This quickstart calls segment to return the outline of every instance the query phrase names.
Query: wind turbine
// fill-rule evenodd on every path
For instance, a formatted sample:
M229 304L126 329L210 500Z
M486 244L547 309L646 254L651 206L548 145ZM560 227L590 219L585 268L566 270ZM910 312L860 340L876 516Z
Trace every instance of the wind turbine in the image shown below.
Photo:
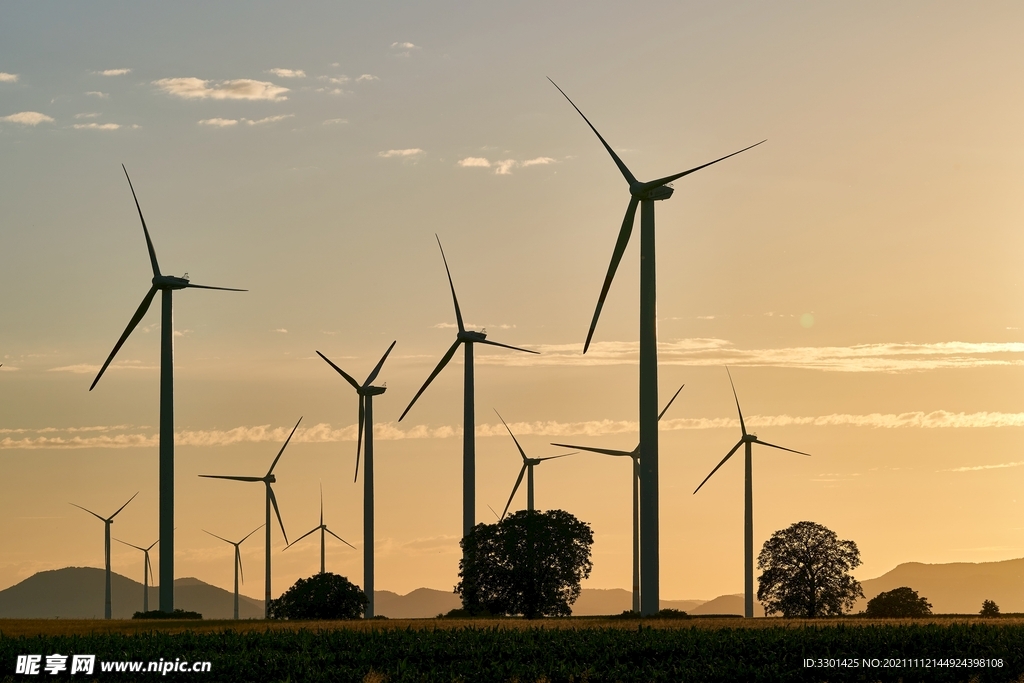
M755 435L746 431L741 409L731 375L727 368L737 408L741 430L741 438L722 460L701 483L694 492L695 495L700 489L721 466L738 450L741 445L745 446L745 496L744 519L744 583L745 591L744 602L745 618L752 618L754 597L753 586L753 525L752 502L752 445L755 443L777 449L808 456L809 454L769 443L760 439Z
M358 478L360 451L365 438L364 499L363 523L364 527L364 591L368 602L363 614L366 619L374 616L374 491L373 446L373 423L372 402L373 396L383 394L387 388L372 386L386 359L396 343L394 340L362 385L317 350L320 356L355 388L359 398L359 410L357 448L357 457L354 481ZM321 562L323 572L323 548Z
M112 619L111 600L111 544L110 527L114 519L138 494L138 492L123 505L114 513L110 517L105 518L92 511L73 503L70 504L91 514L104 522L105 526L104 539L105 537L105 599L104 618L108 620Z
M534 467L538 465L543 461L565 457L576 453L568 453L552 456L537 458L528 458L523 449L514 435L496 409L495 412L506 428L516 445L523 460L523 465L508 501L499 521L504 518L518 489L522 482L524 474L528 474L527 479L527 508L530 513L535 510L534 483Z
M325 574L325 533L333 536L355 550L356 548L329 529L327 527L323 520L323 510L322 485L321 483L320 498L320 524L290 543L285 549L286 550L294 545L301 540L317 531L320 531L320 544L321 550L320 557L321 561L320 566L320 573Z
M240 544L265 525L261 525L237 542L233 542L204 530L203 531L210 535L234 546L235 550L234 577L234 619L239 620L239 582L242 575L242 569L240 553ZM244 577L242 582L244 583Z
M464 414L464 431L463 532L463 536L468 535L475 524L475 421L473 345L479 343L535 354L538 352L487 340L485 331L466 330L450 273L439 238L435 235L442 255L452 294L458 328L457 338L411 401L398 420L401 421L427 387L451 360L461 343L465 345Z
M631 451L598 448L592 447L553 443L552 445L567 448L571 448L613 456L624 456L632 458L633 482L633 502L632 506L633 514L633 561L632 612L640 613L641 606L640 573L640 484L641 480L640 465L640 443ZM658 416L659 421L667 411L683 388L685 383L676 392Z
M182 277L161 274L153 245L136 195L126 170L123 165L142 224L153 272L152 285L90 387L90 391L94 388L118 351L145 315L158 291L162 293L160 399L159 472L159 531L161 550L159 564L160 584L160 611L173 612L174 552L174 437L173 400L173 336L172 291L193 288L233 291L247 291L237 289L190 284L187 274Z
M273 471L301 421L301 416L281 448L265 476L261 477L216 475L199 475L200 477L224 479L247 482L264 482L266 489L266 566L265 589L265 619L271 596L271 505L276 515L286 543L288 543L287 536L272 487L276 480Z
M649 616L659 612L660 589L659 524L658 396L655 218L655 202L670 198L674 190L669 183L749 149L755 145L685 171L647 182L638 181L596 129L561 89L551 81L583 118L599 139L628 183L631 197L624 217L584 347L584 354L589 347L606 297L615 273L630 238L637 208L641 208L639 332L639 408L641 463L640 521L642 528L641 538L642 596L641 614Z
M149 586L149 580L152 576L152 570L150 561L149 552L159 541L159 539L149 546L145 548L131 544L115 538L115 540L123 544L141 551L144 553L144 579L143 612L149 612L148 592Z

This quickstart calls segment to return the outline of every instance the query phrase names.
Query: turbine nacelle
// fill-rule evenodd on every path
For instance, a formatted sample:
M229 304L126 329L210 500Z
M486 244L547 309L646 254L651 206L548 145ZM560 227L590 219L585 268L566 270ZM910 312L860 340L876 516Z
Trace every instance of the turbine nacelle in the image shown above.
M152 282L153 286L160 289L183 289L188 287L190 280L186 277L179 277L168 275L159 275L153 277Z
M276 477L275 475L271 473L266 476L263 480L268 486L271 484L276 483Z
M376 396L385 393L387 388L383 386L367 386L360 389L358 393L363 396Z
M487 336L485 332L481 331L463 330L458 333L457 336L458 341L463 342L481 342L485 340Z
M630 191L631 195L636 198L642 200L660 201L669 199L674 192L674 188L668 185L658 185L650 188L648 183L631 185Z

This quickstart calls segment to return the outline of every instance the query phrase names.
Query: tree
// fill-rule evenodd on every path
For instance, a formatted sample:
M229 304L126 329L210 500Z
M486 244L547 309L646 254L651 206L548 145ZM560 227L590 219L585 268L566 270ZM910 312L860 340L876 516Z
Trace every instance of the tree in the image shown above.
M764 605L767 614L781 613L786 617L800 617L839 616L852 608L857 597L864 597L861 585L848 572L861 564L859 551L853 541L839 540L836 534L824 526L803 520L774 533L764 545L758 557L758 569L764 571L759 577L757 599Z
M989 618L1000 617L1000 610L997 604L991 600L984 600L980 612L980 616Z
M277 599L271 601L268 607L268 616L272 619L356 619L362 617L368 602L367 597L359 587L353 584L345 577L328 572L317 574L307 579L300 578L296 583Z
M885 618L912 618L930 615L932 605L923 597L919 597L917 592L908 587L900 587L889 591L880 593L868 601L865 615L870 617Z
M460 562L460 581L454 590L462 597L463 607L469 615L513 615L520 614L529 619L545 616L570 616L572 603L580 596L582 580L589 577L592 568L591 555L593 536L590 526L562 509L544 512L520 511L495 524L477 524L462 541L463 558Z

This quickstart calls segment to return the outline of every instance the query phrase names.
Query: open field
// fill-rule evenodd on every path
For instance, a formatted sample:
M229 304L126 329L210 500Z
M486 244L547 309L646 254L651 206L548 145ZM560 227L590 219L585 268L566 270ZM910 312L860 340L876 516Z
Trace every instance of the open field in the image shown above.
M363 622L188 622L154 623L47 620L0 621L0 681L29 680L14 673L18 654L96 654L98 680L145 680L155 673L99 672L102 662L132 661L144 666L160 660L210 661L209 673L168 673L160 679L218 681L444 681L556 682L595 681L1024 681L1024 619L939 618L916 620L870 621L857 618L815 621L766 619L749 621L724 618L648 621L589 618L540 620L386 620Z

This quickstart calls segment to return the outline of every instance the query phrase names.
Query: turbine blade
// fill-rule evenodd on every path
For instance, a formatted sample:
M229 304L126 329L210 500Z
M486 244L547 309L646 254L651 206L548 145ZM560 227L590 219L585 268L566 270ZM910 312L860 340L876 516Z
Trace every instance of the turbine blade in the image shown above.
M292 431L282 446L279 452L268 471L266 476L270 476L274 469L277 463L281 457L284 451L298 427L301 422L302 417L300 417Z
M249 538L251 535L263 527L266 524L262 524L259 526L244 537L239 541L237 545L239 545Z
M489 340L482 340L473 343L487 344L485 345L492 345L500 347L539 355L540 352L526 349L509 345L496 342Z
M230 541L229 540L212 533L204 529L203 531L209 535L210 535L216 538L232 545L235 545L235 543Z
M699 486L694 490L694 495L708 480L738 449L745 442L741 439L715 468L711 472Z
M244 574L242 566L240 551L239 547L236 544L235 551L236 561L238 565L240 582L242 584L244 584Z
M612 158L624 177L631 186L637 184L637 180L588 119L566 94L551 78L547 79L556 87L583 118L599 139Z
M663 416L667 411L681 391L685 384L682 384L672 398L658 416L659 422Z
M144 571L148 571L149 578L151 583L155 582L154 581L154 576L152 570L150 559L148 553L145 556L145 567Z
M740 421L742 434L745 436L748 434L745 428L745 424L743 418L742 413L733 381L731 377L731 373L727 367L726 367L732 389L738 412Z
M369 386L377 377L386 359L397 342L395 339L388 348L374 369L367 378L363 385L364 388Z
M139 492L137 492L108 519L112 519L111 520L115 517L137 496Z
M90 391L94 388L105 371L112 361L116 354L132 332L137 326L147 312L158 290L154 285L146 295L110 354L101 368L90 387Z
M632 197L628 206L613 252L611 260L600 295L584 347L584 354L588 349L596 328L599 317L616 271L629 241L633 227L636 211L640 200L636 197Z
M809 453L807 453L783 447L758 439L755 443L758 444L778 449L803 455L811 457Z
M204 478L214 478L247 482L258 482L263 481L263 478L238 476L218 475L197 475Z
M639 191L650 190L664 185L690 174L741 153L766 142L766 139L759 142L710 162L704 164L690 169L686 171L662 178L644 183L640 186Z
M358 391L360 386L355 379L346 373L323 354L317 350L316 353L332 367Z
M89 513L96 517L102 521L106 522L107 520L101 516L94 512L83 507L73 503L68 503Z
M277 517L283 535L287 546L288 542L288 539L279 510L275 495L271 486L268 484L267 489L269 497Z
M553 456L548 456L535 459L538 461L543 461L561 458L576 454L578 453L574 451L569 453L561 454Z
M125 542L120 539L114 538L112 539L130 547L137 549L144 552L147 552L147 549Z
M553 443L550 445L566 448L572 448L584 451L614 456L632 456L634 453L621 450L607 449L583 446L563 444L559 443Z
M323 526L323 509L322 486L322 481L320 484L320 525Z
M304 538L317 531L322 527L318 526L309 531L287 545L285 549L286 550Z
M416 394L398 420L400 422L409 411L416 401L432 381L451 360L462 341L456 340L443 357L423 385Z
M199 285L190 283L184 286L187 288L198 288L211 290L228 291L244 292L249 290L244 289L232 288L209 286Z
M528 459L523 449L514 435L511 430L495 408L495 412L506 428L516 445L519 451L524 462L525 463Z
M140 218L144 232L154 277L159 277L161 274L159 268L155 251L135 192L129 176L123 163L122 166L129 184Z
M494 509L488 504L487 506L492 513L495 517L497 519L500 521L500 519L498 515Z
M347 545L352 549L357 550L357 548L349 543L326 527L323 529L329 534L333 536Z
M357 442L357 459L355 468L354 483L357 481L360 461L361 447L363 440L363 434L365 413L364 406L364 396L360 393L359 398L358 431Z
M438 236L435 234L442 256L446 271L448 277L453 298L459 332L464 332L465 330L463 320L452 280L446 259Z
M512 501L518 489L522 482L528 467L528 465L524 463L523 467L522 467L515 485L512 490L510 497L502 514L501 519L506 515Z
M159 543L159 539L156 541L147 548L144 550L147 551L147 552L157 545Z

